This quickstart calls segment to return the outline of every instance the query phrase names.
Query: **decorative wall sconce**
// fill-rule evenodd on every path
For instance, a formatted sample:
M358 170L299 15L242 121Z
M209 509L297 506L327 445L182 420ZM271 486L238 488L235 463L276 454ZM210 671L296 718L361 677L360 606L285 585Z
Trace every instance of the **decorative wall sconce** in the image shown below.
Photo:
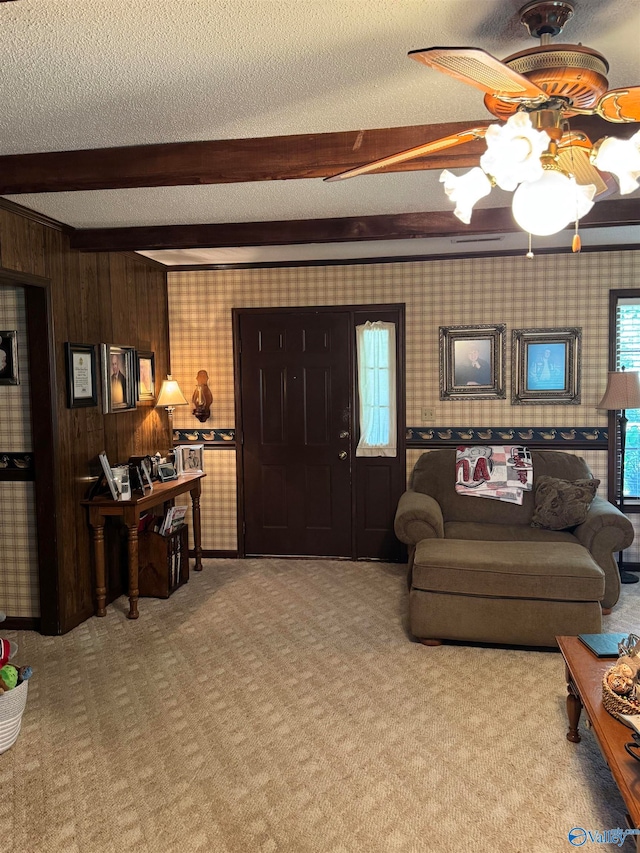
M208 374L206 370L200 370L196 376L197 386L192 396L192 401L193 407L192 413L200 422L204 423L210 416L210 409L213 399L212 394L208 386Z

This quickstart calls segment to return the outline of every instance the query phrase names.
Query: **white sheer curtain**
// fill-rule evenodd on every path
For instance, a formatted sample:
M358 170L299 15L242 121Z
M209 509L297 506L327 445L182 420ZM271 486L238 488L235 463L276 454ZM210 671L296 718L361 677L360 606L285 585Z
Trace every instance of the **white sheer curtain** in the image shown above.
M397 453L396 384L396 331L394 323L380 321L372 322L368 321L363 325L356 326L357 357L359 389L360 438L356 451L356 456L378 456L395 457Z

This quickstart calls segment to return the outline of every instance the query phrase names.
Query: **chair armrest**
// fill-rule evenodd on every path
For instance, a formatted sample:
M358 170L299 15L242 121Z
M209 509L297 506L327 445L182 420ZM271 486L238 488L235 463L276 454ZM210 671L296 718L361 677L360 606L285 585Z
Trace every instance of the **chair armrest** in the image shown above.
M444 524L442 512L439 504L435 499L422 493L409 490L402 495L399 501L394 524L395 533L401 541L411 546L417 545L422 539L431 538L444 538Z
M594 559L603 570L605 575L605 593L602 602L603 608L612 608L620 596L620 580L618 566L613 554L630 547L634 538L634 528L628 518L615 506L600 496L596 496L591 505L586 520L572 531L580 543L588 549Z

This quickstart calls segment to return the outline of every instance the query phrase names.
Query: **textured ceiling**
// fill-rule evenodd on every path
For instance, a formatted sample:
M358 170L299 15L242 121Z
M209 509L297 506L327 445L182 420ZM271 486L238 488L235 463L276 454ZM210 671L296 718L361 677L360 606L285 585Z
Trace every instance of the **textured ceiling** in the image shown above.
M0 4L0 103L0 155L167 142L261 137L462 121L487 120L481 93L408 59L406 51L433 45L476 45L500 58L536 44L519 21L520 0L214 0L21 0ZM234 222L355 216L448 209L435 171L366 176L337 184L325 184L320 179L216 185L12 195L10 199L77 228ZM640 84L640 2L634 0L575 0L576 13L566 26L561 41L585 44L603 53L610 62L609 87ZM487 205L504 207L508 197L494 190ZM251 260L260 260L260 251L250 250Z

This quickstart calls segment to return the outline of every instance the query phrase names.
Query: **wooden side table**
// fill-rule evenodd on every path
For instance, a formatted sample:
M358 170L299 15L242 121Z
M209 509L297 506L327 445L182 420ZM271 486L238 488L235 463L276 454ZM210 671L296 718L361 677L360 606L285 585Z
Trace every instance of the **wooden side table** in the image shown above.
M578 727L583 709L591 724L593 733L628 810L629 825L636 829L640 828L640 763L628 755L624 748L624 743L632 741L632 731L606 711L602 702L602 681L605 671L615 663L615 658L598 658L576 637L555 637L565 663L565 672L567 684L567 713L569 725L566 736L569 741L577 744L581 739ZM640 853L640 834L636 838L636 850Z
M174 480L161 483L154 483L153 491L144 495L135 495L129 500L116 501L105 496L99 496L81 502L89 508L89 523L91 527L96 573L96 616L106 616L106 589L104 529L105 519L110 516L122 517L127 528L128 546L128 591L130 606L128 618L137 619L139 615L138 610L138 526L141 514L163 503L167 509L168 504L176 497L187 492L191 493L195 558L194 570L202 571L201 522L200 511L201 480L207 475L203 473L186 473Z

